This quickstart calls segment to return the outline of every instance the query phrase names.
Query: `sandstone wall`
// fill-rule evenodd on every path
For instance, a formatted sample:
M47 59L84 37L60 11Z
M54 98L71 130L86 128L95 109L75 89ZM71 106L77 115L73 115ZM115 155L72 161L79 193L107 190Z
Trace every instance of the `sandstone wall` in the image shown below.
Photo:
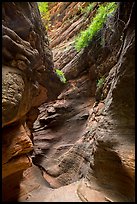
M22 175L23 170L31 166L31 160L27 154L34 149L31 139L31 131L32 125L38 115L38 111L37 107L44 102L55 98L58 94L62 86L60 81L53 70L53 58L52 53L49 47L49 43L46 31L42 23L39 11L36 3L32 2L3 2L2 5L2 125L3 129L2 142L2 157L3 197L3 201L16 200L18 195L19 185ZM53 87L56 86L56 90L52 93ZM30 131L28 128L29 125Z

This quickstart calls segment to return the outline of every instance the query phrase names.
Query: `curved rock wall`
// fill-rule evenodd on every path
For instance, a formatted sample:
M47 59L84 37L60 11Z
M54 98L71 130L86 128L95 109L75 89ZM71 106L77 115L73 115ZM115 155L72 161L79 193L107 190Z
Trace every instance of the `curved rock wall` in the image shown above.
M53 58L52 53L49 47L49 43L46 31L42 23L37 3L33 2L3 2L2 5L2 78L2 125L3 129L2 142L2 159L3 167L2 165L3 189L3 201L16 201L19 191L19 186L22 176L22 171L31 166L31 160L27 154L34 148L31 139L31 133L27 126L31 129L33 123L36 119L38 115L38 111L37 107L46 101L56 98L62 87L62 84L56 75L53 70ZM54 86L56 86L56 90L52 92Z

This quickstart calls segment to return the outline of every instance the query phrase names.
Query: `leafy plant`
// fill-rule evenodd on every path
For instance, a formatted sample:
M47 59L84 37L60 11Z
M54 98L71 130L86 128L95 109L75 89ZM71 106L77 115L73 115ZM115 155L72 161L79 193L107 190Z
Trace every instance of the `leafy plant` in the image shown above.
M83 48L88 46L89 43L96 34L103 26L109 16L113 14L117 7L117 4L114 2L110 2L112 3L108 3L104 6L105 5L100 5L98 9L96 14L91 23L86 30L82 31L81 32L76 38L75 41L75 47L77 51L79 51Z
M96 3L97 2L91 2L93 3L89 3L89 5L85 8L83 9L83 13L87 14L92 11Z
M46 28L47 30L48 28L50 17L50 12L49 14L48 3L50 2L38 2L38 7L43 21Z
M96 2L91 2L93 3L89 2L88 4L89 5L84 8L81 7L83 6L79 6L79 8L78 8L81 13L86 14L92 11L92 9L93 9Z
M97 84L97 88L99 88L99 89L103 87L105 80L105 79L106 78L102 77L98 80Z
M43 15L48 12L48 2L38 2L38 7L40 11L41 15Z
M57 69L55 69L55 71L57 75L63 83L66 83L66 79L64 74L61 70Z

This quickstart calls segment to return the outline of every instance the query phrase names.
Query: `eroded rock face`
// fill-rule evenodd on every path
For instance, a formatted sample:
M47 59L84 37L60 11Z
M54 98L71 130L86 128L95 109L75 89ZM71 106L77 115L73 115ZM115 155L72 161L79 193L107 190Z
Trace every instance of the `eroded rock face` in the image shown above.
M78 188L78 194L85 201L89 201L93 202L93 197L97 199L96 201L134 201L134 191L135 193L134 183L135 143L134 145L135 115L134 104L135 98L134 88L135 82L135 64L134 59L135 33L134 22L135 12L134 3L126 4L122 2L118 4L119 8L116 14L108 21L106 26L95 38L88 47L84 49L78 54L73 48L74 35L67 40L62 35L70 32L70 27L66 25L66 30L62 28L65 24L60 27L56 21L57 32L50 30L50 36L52 40L52 46L55 59L55 66L62 69L69 80L65 90L61 93L57 100L52 103L44 104L39 108L40 114L34 125L34 148L35 154L33 160L36 165L40 166L43 172L43 176L53 188L57 188L63 185L69 184L78 180L83 176L84 182ZM54 12L53 19L59 9L64 9L59 17L58 22L62 20L69 9L67 8L78 6L75 2L70 3L66 2L64 4L60 2L51 8ZM105 82L100 89L96 89L96 79L100 79L101 75L105 75ZM101 46L99 40L103 34L105 37L105 46ZM56 37L58 32L63 41ZM80 23L76 26L82 27L83 23ZM113 26L109 30L109 23Z
M44 101L45 99L54 97L58 91L58 88L53 94L53 96L46 91L53 87L53 80L59 89L60 85L59 80L53 72L52 70L53 66L52 54L49 48L49 43L46 34L46 32L42 24L40 19L40 15L36 4L32 3L3 3L3 23L2 27L3 35L3 47L2 51L3 57L3 96L3 113L2 111L3 119L3 126L4 126L17 120L23 116L27 113L31 106L38 106L37 101L41 91L43 94ZM12 112L15 111L14 115L7 119L7 109ZM10 15L10 10L12 10L14 14ZM15 97L14 101L10 102L13 97ZM10 93L8 96L7 92L7 88ZM26 97L29 102L30 103L26 103ZM46 92L42 91L44 87ZM31 10L36 11L32 13Z
M16 201L19 190L19 186L22 176L24 170L31 166L31 159L26 155L34 148L31 140L31 134L27 126L31 129L33 123L36 119L38 115L38 111L37 107L44 102L55 98L62 88L62 84L56 75L53 70L53 57L49 45L47 34L41 20L40 14L36 2L2 2L2 57L3 58L2 65L2 116L3 138L2 142L3 158L2 162L3 166L2 172L3 178L3 201ZM52 94L52 88L56 85L56 89ZM9 188L12 188L12 194L11 192Z

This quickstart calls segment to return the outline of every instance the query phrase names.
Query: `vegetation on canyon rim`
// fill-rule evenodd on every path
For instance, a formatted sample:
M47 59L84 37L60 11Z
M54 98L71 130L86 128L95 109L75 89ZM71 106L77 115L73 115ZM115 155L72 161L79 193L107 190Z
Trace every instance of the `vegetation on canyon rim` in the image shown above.
M46 29L48 29L49 19L50 21L50 15L48 5L49 2L37 2L38 4L38 6L41 16L42 19Z
M103 26L106 22L108 18L109 17L113 15L116 10L118 6L116 2L106 2L105 4L101 4L97 10L95 15L92 20L92 21L86 29L86 30L80 32L78 36L75 39L75 48L78 52L79 51L83 48L88 46L88 45L92 40L95 35L101 30ZM48 29L49 22L50 20L49 3L54 3L52 2L38 2L38 5L40 12L42 18L46 24L46 29ZM96 2L89 2L87 6L84 8L80 7L79 9L81 12L82 13L86 15L87 14L93 11L94 7L96 6ZM66 79L63 72L61 70L57 69L55 69L55 71L57 75L63 83L66 83ZM104 84L104 79L102 76L97 82L97 86L98 88ZM102 36L101 38L101 44L105 43L104 42L104 38Z
M116 2L109 2L99 6L99 7L97 10L96 14L93 18L91 23L89 25L85 30L81 31L75 39L75 48L78 52L83 48L87 47L92 40L95 35L101 30L103 26L106 22L108 18L109 17L113 15L116 10L118 6ZM41 17L46 28L47 30L50 22L50 20L49 3L53 3L54 2L38 2L38 6L40 11ZM81 7L78 9L82 11L80 12L86 14L92 12L96 4L96 2L89 2L88 6L84 8Z
M48 13L48 2L38 2L38 6L41 14L43 14L44 15L47 11Z
M50 21L50 16L48 4L50 3L54 3L52 2L38 2L38 7L42 18L42 20L43 18L46 23L46 27L45 25L46 29L48 29L49 19ZM55 71L60 80L64 83L66 83L66 79L64 74L61 70L57 69L55 69Z
M77 51L79 51L83 48L88 46L89 42L91 42L92 39L103 26L105 22L106 22L108 17L114 14L114 10L115 12L117 8L117 3L113 2L109 3L108 3L104 6L105 5L100 5L98 9L96 14L91 23L86 30L80 32L80 34L76 37L75 42L75 47Z

